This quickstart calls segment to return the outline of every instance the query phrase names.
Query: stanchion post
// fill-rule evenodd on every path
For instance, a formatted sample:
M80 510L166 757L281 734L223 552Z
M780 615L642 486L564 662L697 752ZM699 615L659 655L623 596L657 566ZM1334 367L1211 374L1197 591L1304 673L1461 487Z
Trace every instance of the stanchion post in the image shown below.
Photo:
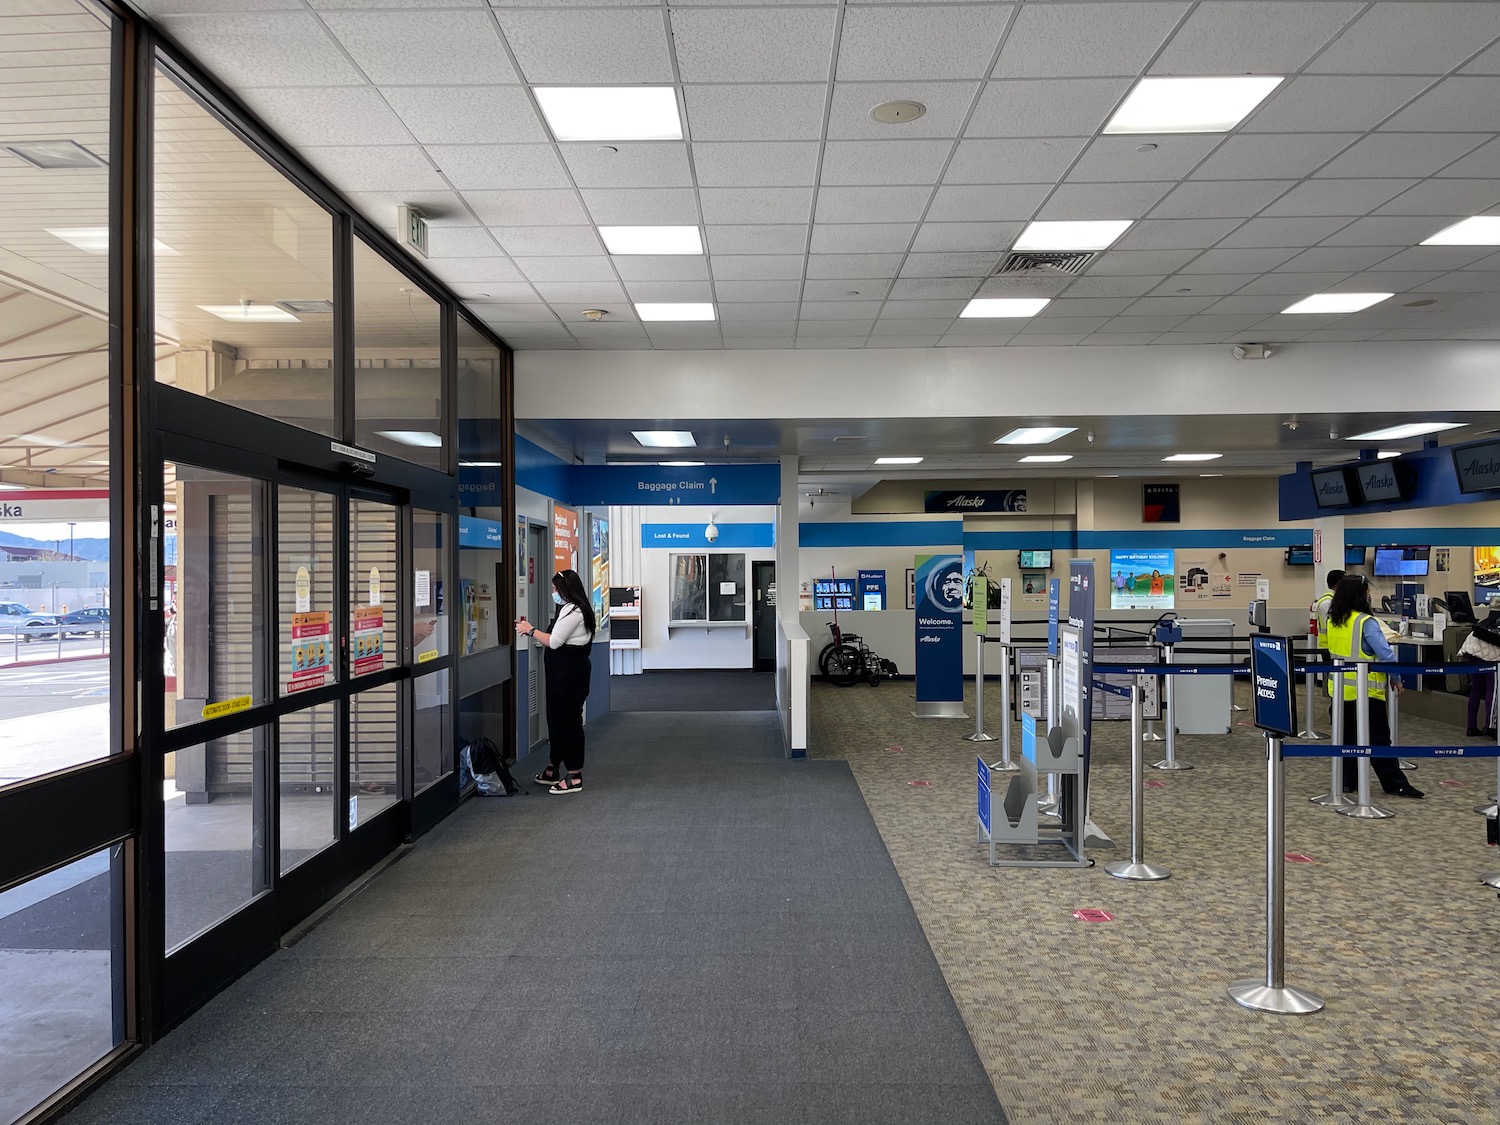
M1144 844L1143 814L1144 806L1144 744L1144 705L1141 688L1137 682L1130 687L1131 760L1131 856L1129 861L1116 861L1105 866L1106 873L1117 878L1135 881L1156 881L1170 878L1170 870L1145 863L1143 858Z
M1169 673L1164 676L1163 701L1163 720L1165 727L1165 758L1151 765L1154 770L1175 771L1189 770L1193 768L1191 764L1177 759L1175 751L1175 707L1174 676ZM1168 666L1172 663L1174 655L1173 644L1164 645L1164 655Z
M1393 678L1389 683L1386 702L1388 726L1390 733L1392 747L1401 745L1400 728L1399 693L1395 690L1395 683ZM1402 758L1398 760L1400 768L1404 771L1415 771L1418 767L1417 763L1413 760Z
M978 743L994 741L995 737L986 733L985 729L984 700L984 672L985 636L981 633L976 633L975 709L976 713L976 729L972 735L962 737L967 741Z
M1306 674L1306 705L1304 713L1304 729L1298 732L1298 738L1304 740L1319 740L1323 737L1316 733L1314 709L1317 675L1313 668L1313 655L1316 650L1317 633L1308 633L1308 670Z
M1329 673L1334 692L1330 723L1330 738L1335 745L1343 744L1343 697L1345 681L1345 673L1341 660L1335 660L1334 666ZM1335 754L1330 759L1330 788L1329 793L1310 798L1310 802L1337 810L1350 803L1343 795L1343 760Z
M1363 757L1358 760L1358 782L1356 803L1337 808L1340 814L1357 819L1386 819L1396 815L1391 810L1375 805L1372 800L1370 778L1371 770L1369 758ZM1357 662L1356 679L1357 701L1356 715L1357 725L1357 745L1364 746L1370 745L1370 726L1369 667L1368 662L1362 660Z
M1475 811L1481 811L1486 815L1500 816L1500 757L1497 757L1496 800L1490 807ZM1493 669L1495 679L1491 689L1490 705L1492 709L1497 705L1496 693L1500 691L1500 662ZM1481 878L1481 884L1500 891L1500 871ZM1490 720L1495 723L1497 746L1500 746L1500 721Z
M1060 724L1060 699L1058 695L1058 675L1059 661L1056 655L1048 653L1045 660L1046 720L1048 730ZM1059 775L1049 770L1046 774L1046 795L1038 801L1038 815L1057 816L1060 812L1060 796Z
M1019 771L1020 767L1012 761L1011 684L1011 649L1009 644L1000 641L1001 661L1001 704L1002 716L1001 741L1002 751L1001 762L997 768L1003 772Z
M1267 877L1266 908L1267 926L1265 979L1238 980L1229 986L1228 994L1237 1003L1249 1009L1280 1014L1309 1014L1321 1010L1325 1005L1321 996L1285 984L1284 781L1281 739L1267 734Z

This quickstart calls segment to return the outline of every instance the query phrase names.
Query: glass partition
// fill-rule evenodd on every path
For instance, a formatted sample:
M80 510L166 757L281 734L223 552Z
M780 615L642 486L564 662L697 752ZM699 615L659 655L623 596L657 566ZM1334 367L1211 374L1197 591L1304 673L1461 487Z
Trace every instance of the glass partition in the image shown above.
M504 466L503 355L461 316L458 321L458 403L460 492L459 571L463 611L460 653L468 655L510 643L509 623L500 619L500 599L508 583L507 546L513 534L505 525L500 486Z

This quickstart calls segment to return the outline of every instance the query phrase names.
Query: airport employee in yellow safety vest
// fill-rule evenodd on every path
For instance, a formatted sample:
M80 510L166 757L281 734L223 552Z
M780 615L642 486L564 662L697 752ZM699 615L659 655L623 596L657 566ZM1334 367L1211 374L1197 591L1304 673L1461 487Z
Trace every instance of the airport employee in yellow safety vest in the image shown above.
M1395 662L1396 656L1372 613L1372 596L1368 581L1363 575L1351 575L1339 580L1329 604L1326 637L1330 657L1351 660ZM1387 676L1372 671L1369 676L1369 746L1389 746L1391 742L1386 707ZM1424 794L1409 784L1396 759L1373 757L1372 767L1386 794L1420 799ZM1355 670L1351 667L1344 675L1343 708L1344 744L1354 744L1357 738L1357 682ZM1357 759L1345 758L1343 784L1345 791L1352 791L1357 785ZM1331 675L1328 680L1328 692L1332 697L1335 681ZM1398 681L1390 686L1399 694L1402 689Z
M1334 590L1346 574L1343 570L1335 569L1328 572L1326 578L1327 590L1317 597L1310 607L1317 620L1318 632L1318 647L1324 650L1328 649L1327 636L1328 613Z

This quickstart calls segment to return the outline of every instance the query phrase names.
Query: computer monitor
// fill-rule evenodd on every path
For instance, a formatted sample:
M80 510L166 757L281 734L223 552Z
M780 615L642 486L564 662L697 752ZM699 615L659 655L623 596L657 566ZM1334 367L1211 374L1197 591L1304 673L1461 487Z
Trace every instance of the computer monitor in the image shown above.
M1450 590L1444 592L1443 600L1446 604L1449 617L1455 624L1468 623L1473 624L1477 619L1473 609L1469 594L1464 591L1456 591Z
M1352 488L1348 473L1344 467L1319 470L1310 473L1310 480L1316 505L1320 509L1339 509L1353 506L1356 498Z
M1019 569L1024 570L1041 570L1052 569L1052 550L1019 550Z
M1430 548L1425 546L1376 546L1374 571L1375 577L1422 577L1428 574Z

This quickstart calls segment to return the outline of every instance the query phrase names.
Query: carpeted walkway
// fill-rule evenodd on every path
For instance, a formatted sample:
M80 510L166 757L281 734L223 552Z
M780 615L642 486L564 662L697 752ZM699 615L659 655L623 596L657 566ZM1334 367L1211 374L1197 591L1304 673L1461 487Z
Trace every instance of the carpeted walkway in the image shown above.
M1224 993L1230 981L1264 973L1264 742L1239 712L1231 736L1178 738L1178 756L1196 767L1180 774L1147 771L1146 858L1173 871L1165 883L1123 883L1101 871L991 869L975 840L975 745L962 740L974 722L912 719L912 685L898 681L870 689L813 684L812 753L849 761L1008 1115L1018 1125L1113 1121L1137 1125L1248 1125L1252 1122L1500 1123L1500 1069L1495 1064L1500 1008L1493 977L1500 960L1500 902L1476 880L1500 864L1472 807L1495 791L1495 760L1426 760L1412 777L1424 801L1386 800L1399 815L1391 820L1357 823L1307 803L1328 786L1328 761L1288 761L1287 849L1314 859L1287 867L1287 980L1323 994L1328 1009L1307 1017L1278 1017L1241 1010ZM1128 847L1128 725L1096 724L1091 813L1101 828ZM1448 744L1455 728L1407 717L1402 722L1404 741ZM1076 921L1078 908L1102 908L1116 916L1111 924ZM986 729L998 733L1001 715L991 692ZM1123 852L1096 851L1101 865Z
M240 980L66 1118L70 1125L291 1125L631 1123L1003 1125L1005 1118L864 802L845 763L783 761L775 715L611 715L591 727L586 790L562 800L529 786L529 796L471 801L311 934Z
M744 670L657 670L631 676L612 676L610 680L610 706L612 711L634 712L713 711L717 712L775 710L775 673Z

